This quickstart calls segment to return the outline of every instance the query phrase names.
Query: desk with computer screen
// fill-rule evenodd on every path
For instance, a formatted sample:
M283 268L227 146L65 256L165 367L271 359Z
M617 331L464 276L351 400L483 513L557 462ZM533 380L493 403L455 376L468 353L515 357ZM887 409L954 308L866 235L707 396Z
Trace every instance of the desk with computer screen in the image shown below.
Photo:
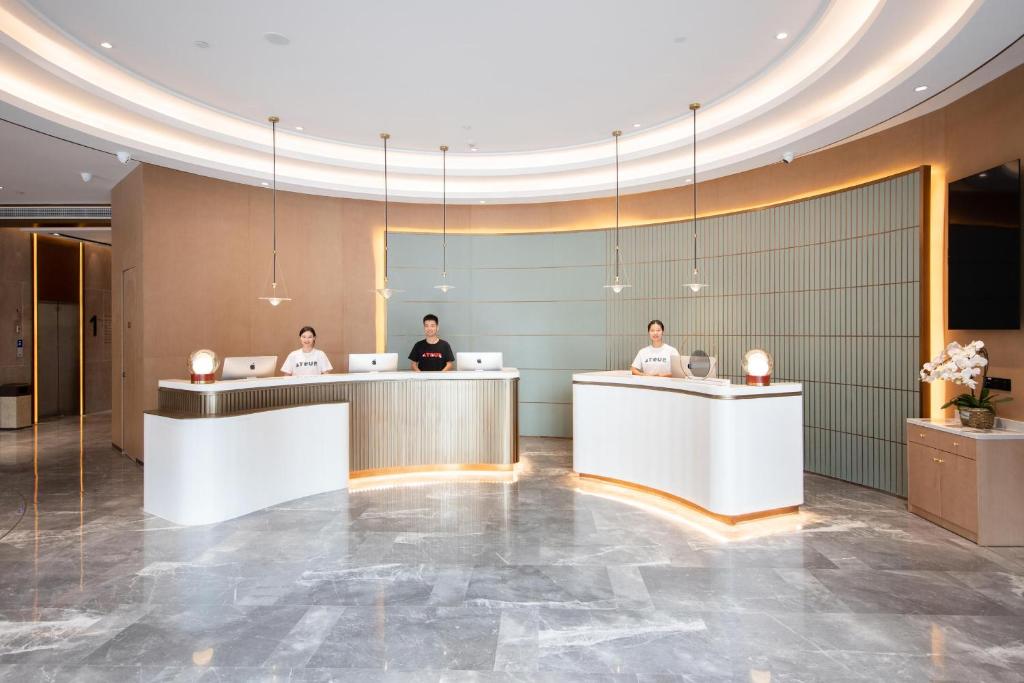
M501 354L465 354L457 367L500 368L441 372L397 371L397 354L354 354L350 361L350 373L287 377L245 375L262 367L255 356L234 364L246 378L197 385L185 380L160 380L158 388L158 409L145 414L145 510L184 525L221 521L291 499L346 487L349 478L398 473L452 470L512 470L518 459L518 370L501 367ZM231 469L246 470L242 480L228 475ZM282 478L294 484L278 491ZM196 486L197 480L215 484Z

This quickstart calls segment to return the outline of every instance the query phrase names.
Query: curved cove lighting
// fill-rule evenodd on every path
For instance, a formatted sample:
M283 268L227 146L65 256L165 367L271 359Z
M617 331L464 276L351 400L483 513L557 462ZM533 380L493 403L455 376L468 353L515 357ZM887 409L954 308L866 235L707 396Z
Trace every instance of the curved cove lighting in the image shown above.
M937 63L944 71L929 80L937 91L958 79L1018 37L1021 21L1015 3L1000 5L973 0L933 0L908 23L905 4L877 0L830 0L806 29L780 42L770 32L766 39L783 50L753 67L741 88L708 101L702 116L702 178L707 179L763 165L768 154L791 147L802 153L837 141L905 110L906 82L925 67ZM77 40L23 0L0 2L0 101L26 112L30 123L53 128L80 142L106 142L111 150L130 147L150 162L220 178L256 184L264 180L269 152L262 124L205 104L195 93L175 91L134 71L124 42L110 34L121 64L110 59L111 51ZM451 190L447 201L476 204L481 198L509 202L607 196L611 190L609 169L614 162L606 143L595 142L517 152L466 152L450 156ZM280 133L280 181L289 189L329 195L380 199L380 160L370 141L337 141L290 131ZM684 111L672 119L633 131L622 139L622 153L630 171L622 176L623 188L631 192L681 185L688 172L683 163L693 139ZM436 201L436 155L426 150L395 150L392 199ZM980 35L988 37L985 55L975 48ZM986 24L974 24L974 15L983 15ZM976 41L958 40L962 33Z

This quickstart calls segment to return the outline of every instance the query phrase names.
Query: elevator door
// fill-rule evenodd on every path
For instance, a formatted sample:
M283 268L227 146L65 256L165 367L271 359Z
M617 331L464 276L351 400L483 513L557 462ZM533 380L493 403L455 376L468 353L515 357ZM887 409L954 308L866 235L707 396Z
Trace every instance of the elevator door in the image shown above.
M38 306L38 397L40 418L75 415L79 415L79 348L78 305L58 302L40 302Z

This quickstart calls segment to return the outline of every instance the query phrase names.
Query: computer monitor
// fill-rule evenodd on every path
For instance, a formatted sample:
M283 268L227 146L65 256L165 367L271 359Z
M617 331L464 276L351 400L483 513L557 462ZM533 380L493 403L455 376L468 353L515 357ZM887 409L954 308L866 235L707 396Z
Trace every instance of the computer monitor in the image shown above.
M501 352L458 352L456 355L456 369L460 371L479 370L479 371L490 370L501 370L503 366L503 357Z
M277 356L248 356L246 357L225 357L223 365L221 380L253 378L273 377L277 366Z
M398 353L384 353L382 354L349 354L349 373L355 373L397 371L398 367Z

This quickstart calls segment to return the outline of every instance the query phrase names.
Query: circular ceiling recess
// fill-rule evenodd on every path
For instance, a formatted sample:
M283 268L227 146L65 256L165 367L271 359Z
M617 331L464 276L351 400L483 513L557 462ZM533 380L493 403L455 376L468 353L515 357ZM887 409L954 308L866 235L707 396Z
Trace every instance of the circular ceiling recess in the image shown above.
M269 44L280 46L285 46L290 44L291 40L287 37L279 33L273 32L264 33L264 38Z
M611 0L520 1L514 4L456 0L443 3L314 3L300 13L269 0L183 0L173 3L127 3L117 0L70 3L59 0L8 0L0 5L0 105L22 122L109 150L130 149L136 159L257 186L271 175L269 113L282 117L278 137L278 186L296 191L376 199L384 196L379 132L389 132L389 195L400 201L439 201L442 144L448 144L448 201L471 203L527 202L605 196L615 192L613 129L625 130L620 142L622 190L632 192L682 185L691 177L692 131L688 104L699 100L697 174L702 180L776 162L786 150L798 155L834 143L913 107L971 72L1024 34L1024 15L1010 2L991 0L720 0L647 0L640 5Z

